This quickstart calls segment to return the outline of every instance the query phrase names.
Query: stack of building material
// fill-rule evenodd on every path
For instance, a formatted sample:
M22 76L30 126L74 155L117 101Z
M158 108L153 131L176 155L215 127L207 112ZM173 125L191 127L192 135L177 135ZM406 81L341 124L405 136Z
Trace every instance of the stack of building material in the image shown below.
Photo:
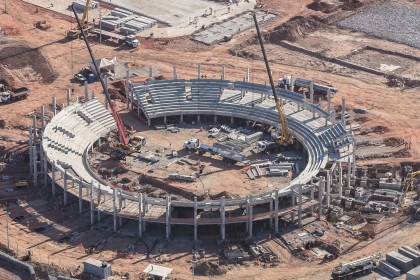
M129 11L118 8L115 9L111 11L111 15L114 16L121 18L127 17L133 15L133 13Z
M86 6L86 0L77 0L73 2L73 5L77 10L84 11L84 10ZM99 3L96 1L90 1L90 3L88 9L94 9L99 7Z
M383 260L382 259L379 263L379 268L388 275L393 278L396 277L400 276L401 272L400 269L399 269L388 262Z
M406 276L406 280L420 280L420 266L418 266L414 268L408 272L407 272Z
M155 24L156 24L156 20L148 19L144 17L135 17L137 18L133 18L125 23L125 26L130 28L135 29L139 31L142 31L151 27Z
M386 254L386 261L387 261L401 270L404 274L413 268L413 260L395 251L393 251Z
M247 135L245 138L245 142L249 144L251 144L259 140L260 140L263 135L263 133L261 132L256 132L250 135Z
M411 247L407 246L404 246L399 248L398 252L403 255L412 259L413 261L413 266L416 267L420 265L420 251L416 250Z

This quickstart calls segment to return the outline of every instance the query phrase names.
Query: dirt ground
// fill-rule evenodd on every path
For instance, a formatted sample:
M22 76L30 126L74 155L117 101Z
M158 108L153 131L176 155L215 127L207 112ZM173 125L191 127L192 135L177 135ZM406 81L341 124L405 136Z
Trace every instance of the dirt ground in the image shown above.
M0 26L7 35L1 39L1 47L28 46L37 49L37 54L43 55L37 60L30 59L24 54L16 54L7 69L13 69L13 82L17 86L26 86L32 91L27 100L0 107L0 118L3 122L0 134L8 139L0 141L7 151L24 149L24 145L18 144L18 140L27 140L27 128L33 119L24 115L35 110L39 113L41 105L46 105L47 114L51 115L50 105L53 96L57 96L58 104L65 103L65 92L67 88L74 88L73 99L84 94L81 85L71 83L72 76L89 63L89 57L83 41L70 41L64 38L65 31L72 26L59 15L41 9L37 12L35 8L20 1L9 1L8 14L0 14ZM278 78L287 75L331 82L339 91L333 98L333 104L341 105L341 98L346 97L346 109L367 108L369 121L363 124L370 127L385 125L390 130L380 136L402 138L412 142L409 157L381 159L357 162L358 164L385 163L397 164L402 161L420 161L419 88L386 87L386 78L350 69L344 69L304 54L292 51L270 43L267 48L274 77ZM201 72L209 78L220 78L221 65L226 65L226 78L234 80L242 80L248 66L252 69L251 78L253 82L264 83L267 79L263 62L259 59L250 59L229 55L229 49L241 47L242 43L254 36L254 30L248 30L225 44L206 47L184 38L165 40L142 39L140 48L133 50L116 45L100 45L92 37L93 49L96 56L110 58L117 56L118 60L160 67L163 77L172 77L173 64L177 65L178 77L189 78L196 77L197 64L201 64ZM323 265L296 260L283 252L285 263L281 268L266 269L262 267L232 267L222 279L327 279L333 266L341 262L380 252L384 254L403 245L416 245L420 243L419 223L411 223L394 218L384 224L388 226L374 240L357 242L345 254L334 261ZM99 254L87 255L77 248L77 242L62 245L50 239L48 235L35 233L27 229L26 225L10 222L11 243L14 249L18 244L20 255L28 249L34 252L35 260L44 263L54 263L66 267L75 267L88 257L102 258L111 262L115 271L127 271L133 274L143 270L148 263L139 259L144 250L139 245L139 256L131 260L116 257L116 247L111 247ZM343 43L329 44L327 52L338 57L345 56L360 45L359 41L365 41L364 45L377 40L344 31L338 31L333 28L333 32L315 32L296 42L309 48L324 49L324 42L337 42L337 33L344 33L345 41L355 43L343 52ZM321 14L305 7L313 1L265 0L259 2L263 7L279 13L280 17L274 22L261 27L267 31L295 16L319 15ZM170 256L171 260L167 265L175 269L175 279L191 279L189 263L191 240L187 238L180 243L184 253ZM419 50L379 40L380 46L419 57ZM81 220L72 225L62 223L54 235L74 231L79 223L89 224L89 217L77 217ZM5 225L9 218L3 209L0 222L1 241L6 239ZM35 29L33 23L38 20L46 20L52 27L46 31ZM105 238L107 234L105 230L99 234L90 236L92 243ZM21 194L17 193L6 197L12 198L21 197L29 199L35 194L29 192ZM407 68L408 62L403 61L402 74L414 77ZM38 61L48 61L50 66L38 68ZM89 87L100 93L100 85L96 83ZM251 45L253 52L257 53L258 47ZM2 196L4 198L6 185L2 186ZM110 243L122 241L116 237ZM33 208L28 208L26 213L34 212Z

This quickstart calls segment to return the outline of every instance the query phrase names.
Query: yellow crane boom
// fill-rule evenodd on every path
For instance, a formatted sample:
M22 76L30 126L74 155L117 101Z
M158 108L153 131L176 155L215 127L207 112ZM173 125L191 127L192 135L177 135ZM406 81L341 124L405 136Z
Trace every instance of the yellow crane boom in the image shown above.
M81 25L82 25L84 31L86 31L92 27L92 26L89 25L88 18L88 14L90 2L90 0L86 0L86 4L84 8L82 17L81 21ZM76 27L77 28L72 29L67 31L67 37L75 38L79 38L81 35L81 29Z
M420 170L418 171L407 174L404 186L400 204L401 207L405 207L406 205L406 198L408 191L409 191L413 190L414 186L413 185L413 180L415 176L420 175Z
M293 139L291 131L288 127L286 118L282 109L281 100L277 96L271 72L266 54L261 34L259 28L257 19L255 13L253 13L253 17L259 41L263 55L270 83L278 114L280 125L281 123L281 133L278 137L276 141L277 144L283 146L288 146L293 144Z

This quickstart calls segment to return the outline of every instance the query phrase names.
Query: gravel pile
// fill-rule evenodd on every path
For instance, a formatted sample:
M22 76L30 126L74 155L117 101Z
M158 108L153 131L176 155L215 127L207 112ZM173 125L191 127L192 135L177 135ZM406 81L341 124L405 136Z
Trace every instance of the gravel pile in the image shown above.
M348 28L357 31L363 32L377 37L404 44L414 47L420 48L420 9L403 5L389 1L372 7L366 10L347 18L339 23L339 27Z

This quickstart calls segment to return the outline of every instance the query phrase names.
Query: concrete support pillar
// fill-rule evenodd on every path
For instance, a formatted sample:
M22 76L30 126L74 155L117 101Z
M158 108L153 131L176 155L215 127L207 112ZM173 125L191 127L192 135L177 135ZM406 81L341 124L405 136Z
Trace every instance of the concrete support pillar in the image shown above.
M274 200L272 199L269 204L270 212L273 212L274 210ZM270 229L273 229L273 225L274 217L273 217L269 219L269 225Z
M184 116L182 113L180 116L180 123L183 123L184 121Z
M344 127L345 125L345 99L346 98L342 97L342 106L341 117L341 121Z
M29 128L29 152L30 170L30 175L34 176L32 175L34 174L33 170L33 160L34 162L33 153L33 135L32 131L33 129L31 125Z
M323 218L322 217L322 205L323 197L325 189L325 178L321 176L319 179L319 185L318 189L319 193L319 209L318 207L319 215L319 219Z
M83 185L83 181L81 177L79 177L79 202L78 200L79 204L79 212L81 215L82 211L83 199L82 191Z
M253 197L251 194L248 198L247 203L248 201L248 237L251 238L253 237Z
M221 206L220 210L221 218L221 229L220 227L221 233L221 239L224 241L226 239L225 232L225 226L226 222L225 217L225 196L222 196L221 201Z
M293 76L291 76L291 82L289 88L290 91L294 92L294 88L295 80Z
M66 105L68 106L70 105L71 97L71 89L67 89L66 94Z
M278 233L279 229L279 223L278 225L279 219L279 191L277 188L275 191L274 209L275 213L274 218L275 216L274 223L274 227L275 233Z
M57 97L53 96L52 103L53 116L57 115L56 114L57 107L56 104L56 98Z
M314 102L314 84L312 81L310 84L310 102L313 106ZM316 110L312 109L311 110L313 114L313 118L315 118L315 111Z
M218 116L216 115L214 115L214 123L217 123L218 119Z
M328 209L330 207L331 191L331 175L329 170L327 170L326 173L326 205Z
M232 115L231 120L231 125L234 125L234 117Z
M38 185L38 169L37 164L38 166L37 154L37 150L36 141L32 148L33 166L33 183L36 188Z
M38 145L37 144L37 118L35 113L33 116L33 143L34 146Z
M64 206L66 206L68 202L67 184L67 170L65 170L63 179L64 191L63 195L64 197Z
M201 121L200 115L198 113L197 118L197 123L200 123Z
M250 82L250 71L249 67L247 67L246 76L246 82Z
M45 126L45 108L43 104L41 107L41 130L43 133Z
M197 76L198 74L198 79L202 78L201 77L201 71L200 64L198 64L197 69L198 69Z
M351 160L350 155L349 153L348 160L348 165L347 180L347 188L350 189L351 185L350 186L351 180L350 181L351 175Z
M222 65L222 70L221 79L224 80L225 80L225 65Z
M170 218L171 216L171 202L169 197L167 197L166 200L166 239L168 239L170 238L171 230Z
M52 173L52 196L55 197L56 195L56 172L55 161L53 161L51 165Z
M134 111L134 104L133 106L134 102L134 90L131 89L130 92L130 94L131 98L130 96L131 107L131 111ZM138 107L138 115L139 113L139 105Z
M320 109L324 108L323 107L323 102L321 97L320 96L318 101Z
M117 232L117 210L116 203L117 195L116 190L117 189L113 188L113 224L114 232Z
M45 154L44 150L42 154L43 161L43 165L44 165L43 169L44 181L44 187L48 187L48 163L47 159L45 155Z
M296 195L294 189L292 189L291 196L291 203L292 207L294 207L296 203ZM294 221L295 215L293 210L291 213L292 226L293 224L294 226L294 222L296 221Z
M164 123L166 126L167 122L167 116L164 116Z
M88 83L86 80L84 83L84 96L85 102L89 101L89 96Z
M298 226L301 227L302 213L302 185L299 185L298 192L299 190L298 205Z
M355 178L356 176L356 161L355 146L356 140L357 139L353 138L353 142L352 146L353 150L352 151L352 178Z
M143 213L143 195L141 192L140 195L138 197L138 204L139 214L138 218L139 228L139 237L142 237L143 233L143 227L142 229L143 219L142 221Z
M198 230L197 225L198 227L197 222L197 197L194 197L194 241L197 241L198 238L197 233L197 228Z
M98 184L97 193L97 200L98 206L100 204L101 194L101 186L102 185Z
M128 69L126 72L126 82L125 80L126 86L125 94L126 98L126 108L129 109L130 101L130 82L129 80L130 74Z
M310 196L311 200L314 200L314 195L315 189L316 188L312 187L310 192ZM310 209L311 209L311 213L313 214L314 209L313 205Z
M340 198L342 198L343 194L343 177L342 164L343 163L339 162L339 176L338 193Z
M90 207L91 221L91 225L95 224L94 223L94 209L93 192L93 182L91 182L90 185Z
M330 109L331 105L331 92L329 88L327 91L327 112L330 113L331 107Z
M149 66L149 79L152 80L153 80L153 70L152 66Z
M176 80L177 80L177 76L176 65L173 65L173 79Z

